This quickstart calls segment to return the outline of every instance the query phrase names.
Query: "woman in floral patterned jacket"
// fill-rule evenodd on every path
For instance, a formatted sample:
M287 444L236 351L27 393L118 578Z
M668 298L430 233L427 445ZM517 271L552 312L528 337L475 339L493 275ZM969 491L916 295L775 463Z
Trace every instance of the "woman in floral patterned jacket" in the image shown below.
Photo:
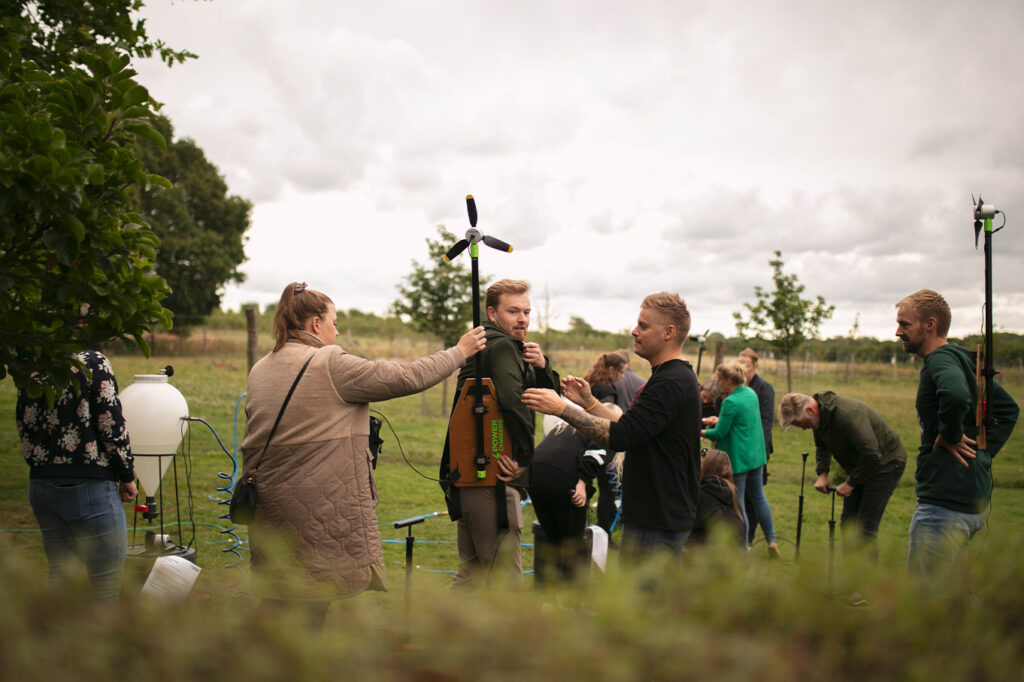
M16 419L25 458L30 467L29 500L40 527L48 561L51 584L58 584L66 574L68 561L77 557L85 566L98 597L113 600L119 595L127 546L126 518L121 503L133 500L137 493L128 436L117 391L117 383L107 357L96 351L82 351L76 355L92 375L76 369L77 383L65 389L51 410L44 397L30 398L25 389L19 389Z

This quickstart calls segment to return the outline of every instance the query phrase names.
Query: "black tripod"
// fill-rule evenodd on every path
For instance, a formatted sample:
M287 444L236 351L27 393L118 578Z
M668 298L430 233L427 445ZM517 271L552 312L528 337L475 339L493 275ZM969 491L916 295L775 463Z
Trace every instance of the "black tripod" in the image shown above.
M801 484L798 507L798 516L796 532L795 551L795 560L799 559L802 526L804 502L804 488L805 482L806 464L809 453L803 451L802 456L803 465L801 479Z
M405 598L404 603L406 627L409 628L409 615L411 603L413 559L413 550L415 538L412 534L412 526L421 523L427 518L436 514L429 514L405 519L394 522L393 526L397 529L403 527L407 527L407 534L405 546L406 550L405 581Z
M706 348L705 341L710 330L708 329L701 335L689 338L695 338L699 344L698 359L696 371L696 374L699 380L701 365L701 360Z
M829 521L829 585L830 591L834 591L834 560L835 538L835 507L836 487L832 486L828 486L828 490L831 494L831 517Z

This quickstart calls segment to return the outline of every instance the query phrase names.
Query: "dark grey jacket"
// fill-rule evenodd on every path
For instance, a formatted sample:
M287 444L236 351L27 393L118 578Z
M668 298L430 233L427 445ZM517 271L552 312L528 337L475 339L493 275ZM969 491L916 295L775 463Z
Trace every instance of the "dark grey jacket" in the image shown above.
M842 466L848 477L849 485L856 487L877 474L891 472L906 464L906 452L897 434L873 408L858 400L837 395L830 390L813 395L820 408L820 424L813 432L816 448L816 473L828 473L833 458Z

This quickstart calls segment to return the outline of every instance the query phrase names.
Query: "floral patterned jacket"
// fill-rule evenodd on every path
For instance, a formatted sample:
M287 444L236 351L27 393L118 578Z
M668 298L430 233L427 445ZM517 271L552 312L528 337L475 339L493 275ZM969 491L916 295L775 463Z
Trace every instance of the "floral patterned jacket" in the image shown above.
M45 397L30 398L23 389L18 392L16 419L24 456L31 469L30 478L95 478L126 482L134 480L133 459L130 450L129 438L118 395L116 380L108 359L99 351L83 351L76 355L91 372L91 378L76 370L78 386L65 389L52 409L48 409Z

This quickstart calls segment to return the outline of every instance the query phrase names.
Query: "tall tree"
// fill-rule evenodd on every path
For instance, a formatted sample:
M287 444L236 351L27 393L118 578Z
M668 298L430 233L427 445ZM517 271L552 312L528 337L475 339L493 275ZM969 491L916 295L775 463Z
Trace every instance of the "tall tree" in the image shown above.
M755 286L756 304L744 303L749 317L745 320L741 312L734 312L737 332L744 339L753 337L764 339L786 359L787 392L791 392L791 356L807 339L815 337L821 324L832 316L835 306L827 305L823 297L817 296L815 301L800 298L806 286L799 284L796 274L784 274L781 251L775 250L775 258L768 262L773 269L774 290L770 293L759 286Z
M392 313L409 321L418 332L439 338L443 347L453 346L467 330L473 318L472 307L472 274L464 262L444 262L444 255L457 240L456 236L440 224L438 228L439 240L426 239L428 254L428 266L412 261L412 271L398 287L401 297L392 303ZM447 409L447 380L442 387L442 409ZM422 410L426 412L425 402Z
M221 288L228 282L242 282L245 276L237 268L245 259L245 234L250 225L251 204L243 198L227 195L227 185L214 165L207 160L202 150L187 138L173 141L173 127L169 120L160 115L154 125L168 143L164 148L147 139L137 140L136 151L144 168L165 178L173 184L171 188L154 185L139 187L134 197L138 210L161 240L156 257L156 272L166 280L172 290L162 304L173 312L175 333L185 334L221 305Z
M159 303L169 290L154 268L158 239L130 204L131 188L167 182L145 171L132 148L139 135L160 146L164 139L151 124L156 104L128 66L131 58L158 52L168 64L191 55L170 50L147 36L144 24L132 16L141 6L140 0L111 0L101 3L84 3L79 0L0 0L0 379L10 373L18 386L26 386L32 394L52 393L71 383L71 353L114 338L133 339L148 353L143 335L155 323L171 325L170 313ZM50 378L44 385L31 379L35 371Z

